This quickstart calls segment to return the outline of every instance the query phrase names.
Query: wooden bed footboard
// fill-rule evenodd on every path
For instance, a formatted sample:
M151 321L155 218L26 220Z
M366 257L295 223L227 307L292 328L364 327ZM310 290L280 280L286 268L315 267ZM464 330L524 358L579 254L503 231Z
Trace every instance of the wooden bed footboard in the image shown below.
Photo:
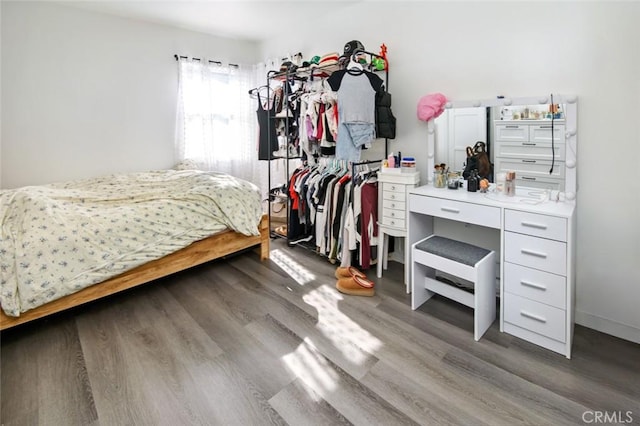
M20 317L10 317L0 310L0 330L2 330L86 303L140 285L185 269L253 247L258 246L260 259L265 260L269 258L269 244L270 240L268 218L264 215L259 226L260 236L248 236L228 230L196 242L182 249L158 259L139 266L124 273L100 283L88 287L80 291L50 302L46 304L23 313Z

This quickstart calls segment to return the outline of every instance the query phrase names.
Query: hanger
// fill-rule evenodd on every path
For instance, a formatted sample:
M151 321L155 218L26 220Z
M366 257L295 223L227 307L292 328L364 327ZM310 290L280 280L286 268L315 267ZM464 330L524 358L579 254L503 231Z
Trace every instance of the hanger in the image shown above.
M263 92L268 89L268 85L263 85L249 90L248 92L249 96L253 99L257 99L262 96L266 96L260 92ZM271 98L274 96L273 89L267 91L271 93L269 93L269 97Z
M359 75L365 72L363 65L358 61L357 56L364 54L364 51L357 50L352 53L346 69L347 72L352 75Z
M359 62L355 60L353 54L347 67L348 70L352 70L363 71L363 66Z

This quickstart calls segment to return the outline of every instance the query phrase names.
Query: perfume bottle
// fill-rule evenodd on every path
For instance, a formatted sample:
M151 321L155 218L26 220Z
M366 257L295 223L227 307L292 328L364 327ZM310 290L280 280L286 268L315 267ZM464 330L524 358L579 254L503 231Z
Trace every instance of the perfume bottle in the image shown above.
M477 170L472 170L467 182L467 191L470 192L477 192L479 180L478 179Z
M505 188L504 192L506 196L515 196L516 189L515 176L515 171L510 171L506 173Z

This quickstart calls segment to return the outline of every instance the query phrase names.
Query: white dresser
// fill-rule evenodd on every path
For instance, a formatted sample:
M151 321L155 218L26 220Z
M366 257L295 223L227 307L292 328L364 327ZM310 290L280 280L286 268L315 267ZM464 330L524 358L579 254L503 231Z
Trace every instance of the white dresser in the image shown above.
M500 330L564 355L570 359L573 333L575 296L575 202L540 201L529 196L532 190L518 186L515 198L491 193L486 194L421 186L410 191L408 201L409 214L407 244L410 245L434 233L434 218L445 219L461 226L475 225L493 229L500 234L500 248L486 247L492 249L499 249L500 313Z
M419 172L388 173L381 171L378 175L378 229L380 244L379 243L380 254L377 266L377 276L381 278L383 269L387 269L389 242L389 236L400 237L404 238L407 234L407 206L408 194L410 190L416 187L419 183L420 176ZM405 283L407 283L408 271L410 264L406 261L406 257L408 252L408 246L405 244L404 248L405 258Z
M493 149L495 173L510 171L516 171L516 184L525 186L564 191L566 149L565 138L565 120L559 120L529 120L515 120L511 121L497 120L494 124L494 144Z

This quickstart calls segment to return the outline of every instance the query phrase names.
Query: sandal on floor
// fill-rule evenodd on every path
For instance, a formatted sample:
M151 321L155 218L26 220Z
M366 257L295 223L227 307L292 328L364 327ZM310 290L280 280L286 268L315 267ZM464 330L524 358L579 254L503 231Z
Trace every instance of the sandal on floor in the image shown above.
M287 237L287 225L281 225L275 229L275 232L282 236Z
M354 267L352 266L348 266L350 267L339 267L336 269L335 276L338 279L343 278L347 278L355 276L358 276L362 278L366 278L365 274Z
M355 275L347 278L341 278L337 280L336 286L337 290L344 294L360 296L374 296L375 294L374 283L366 278Z

